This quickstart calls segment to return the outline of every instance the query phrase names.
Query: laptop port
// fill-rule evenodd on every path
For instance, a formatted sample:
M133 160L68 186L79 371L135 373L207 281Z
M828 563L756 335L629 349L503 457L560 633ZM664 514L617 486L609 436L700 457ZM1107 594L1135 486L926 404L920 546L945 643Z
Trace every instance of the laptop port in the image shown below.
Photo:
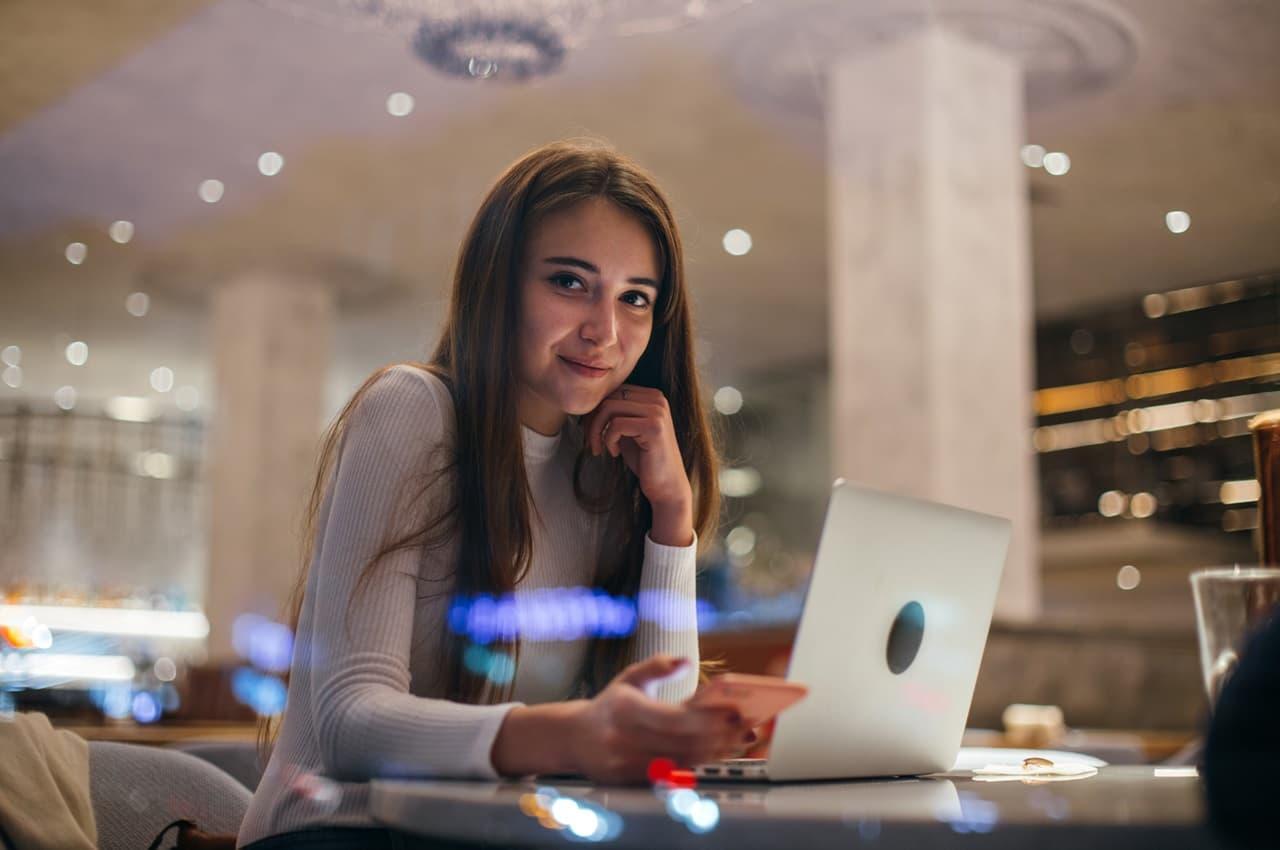
M740 777L744 775L744 772L742 768L735 768L731 767L727 769L727 773L729 776Z
M721 774L721 768L712 766L707 766L703 768L705 774L711 776L716 776Z

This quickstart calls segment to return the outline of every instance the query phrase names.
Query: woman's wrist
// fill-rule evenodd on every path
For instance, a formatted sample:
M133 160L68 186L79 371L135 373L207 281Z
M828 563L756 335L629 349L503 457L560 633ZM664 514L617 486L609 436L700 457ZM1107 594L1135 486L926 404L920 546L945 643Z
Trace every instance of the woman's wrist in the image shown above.
M685 547L694 543L694 536L691 500L681 500L670 503L652 505L653 513L653 521L650 536L654 543L675 547Z
M505 776L521 776L542 773L560 773L575 772L579 769L570 743L575 737L580 716L586 703L583 699L532 706L516 706L507 713L496 737L491 752L491 763L498 774Z

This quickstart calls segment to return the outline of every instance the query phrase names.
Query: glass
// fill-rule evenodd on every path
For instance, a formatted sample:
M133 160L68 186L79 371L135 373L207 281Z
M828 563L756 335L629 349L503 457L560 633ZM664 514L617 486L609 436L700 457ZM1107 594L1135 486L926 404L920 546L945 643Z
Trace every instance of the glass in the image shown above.
M1247 424L1253 435L1256 471L1259 488L1258 522L1259 548L1262 563L1269 566L1280 566L1280 409L1261 413Z
M1280 602L1280 568L1237 567L1197 570L1190 576L1195 604L1202 669L1211 707L1215 704L1223 686L1237 664L1239 654L1250 637L1266 623Z

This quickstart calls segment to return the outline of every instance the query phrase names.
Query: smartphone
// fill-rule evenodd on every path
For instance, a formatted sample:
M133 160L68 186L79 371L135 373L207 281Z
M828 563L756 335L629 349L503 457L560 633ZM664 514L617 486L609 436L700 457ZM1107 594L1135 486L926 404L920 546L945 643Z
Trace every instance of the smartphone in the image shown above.
M726 707L735 709L751 727L759 726L807 695L807 686L776 677L731 673L724 673L713 678L699 689L689 701L690 705L701 707Z

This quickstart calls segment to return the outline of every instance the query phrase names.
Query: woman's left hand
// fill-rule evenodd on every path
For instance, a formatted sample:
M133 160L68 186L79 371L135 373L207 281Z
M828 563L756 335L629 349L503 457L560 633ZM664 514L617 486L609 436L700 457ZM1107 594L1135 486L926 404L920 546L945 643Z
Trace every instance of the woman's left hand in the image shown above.
M692 495L676 436L667 398L660 390L625 383L603 400L583 421L584 434L593 456L605 451L615 457L621 456L625 464L637 477L642 492L654 510L653 541L682 547L692 542Z

